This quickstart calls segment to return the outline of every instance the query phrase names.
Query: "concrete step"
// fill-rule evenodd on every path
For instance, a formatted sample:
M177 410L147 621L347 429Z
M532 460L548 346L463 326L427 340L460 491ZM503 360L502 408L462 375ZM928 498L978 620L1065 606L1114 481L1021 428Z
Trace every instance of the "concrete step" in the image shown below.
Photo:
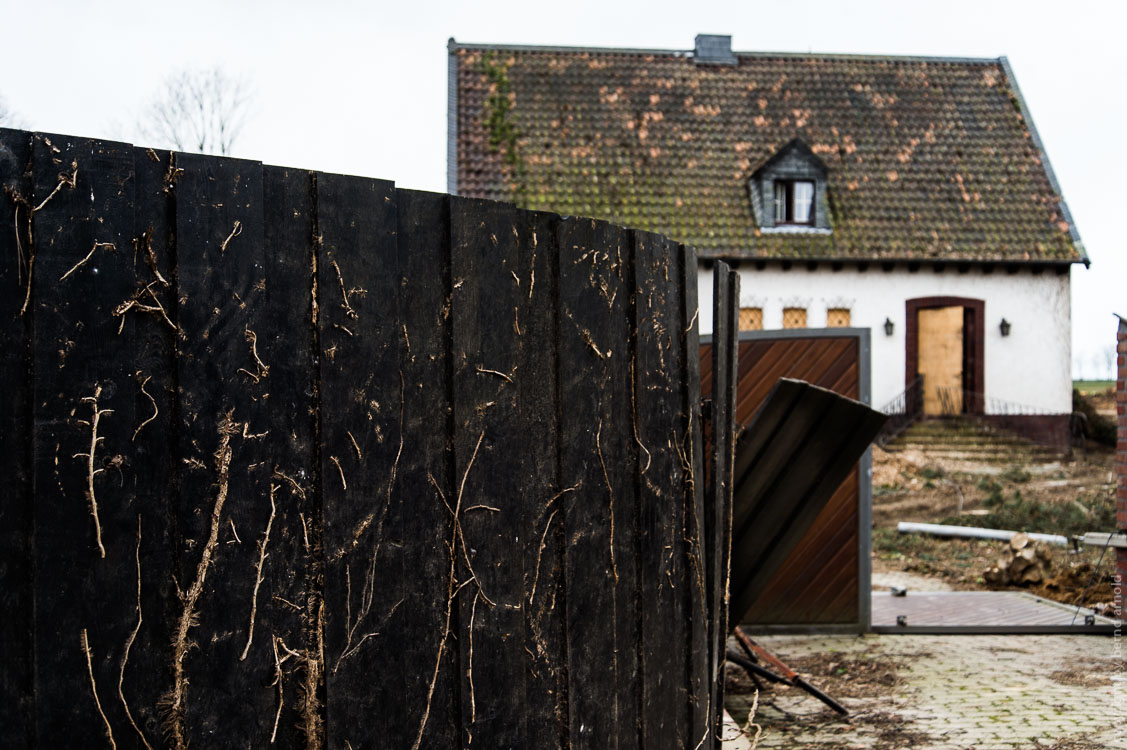
M1044 464L1059 461L1060 453L1020 437L988 428L967 420L945 419L918 421L889 444L885 449L894 453L900 451L917 451L939 459L996 465L1001 464Z

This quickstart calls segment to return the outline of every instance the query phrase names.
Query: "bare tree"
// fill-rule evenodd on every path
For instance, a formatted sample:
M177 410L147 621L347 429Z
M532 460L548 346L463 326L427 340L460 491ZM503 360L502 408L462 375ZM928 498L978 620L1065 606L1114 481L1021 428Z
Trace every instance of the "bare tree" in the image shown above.
M218 67L204 70L183 70L168 77L160 93L151 104L138 125L143 137L157 145L166 146L179 150L222 155L229 155L248 117L252 97L246 81L229 75Z
M1117 346L1113 343L1105 345L1102 351L1104 360L1103 365L1103 377L1107 379L1115 380L1117 372Z

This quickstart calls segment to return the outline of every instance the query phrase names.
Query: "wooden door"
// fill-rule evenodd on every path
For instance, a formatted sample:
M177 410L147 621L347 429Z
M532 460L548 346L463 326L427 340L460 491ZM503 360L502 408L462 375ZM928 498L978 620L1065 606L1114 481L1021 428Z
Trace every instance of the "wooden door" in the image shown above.
M964 310L962 306L919 309L918 314L918 373L924 377L924 413L930 415L955 414L963 412Z

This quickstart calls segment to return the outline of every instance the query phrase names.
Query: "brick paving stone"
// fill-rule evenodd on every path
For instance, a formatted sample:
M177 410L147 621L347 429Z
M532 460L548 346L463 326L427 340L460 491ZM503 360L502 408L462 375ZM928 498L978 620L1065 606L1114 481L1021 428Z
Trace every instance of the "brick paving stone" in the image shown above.
M899 681L890 691L874 685L874 695L857 698L835 696L853 712L849 720L842 720L804 692L788 687L776 687L762 696L756 720L764 729L758 748L855 748L933 750L1028 750L1058 746L1066 748L1127 750L1127 684L1122 647L1114 638L1095 636L994 635L980 636L869 635L865 636L764 636L756 639L786 662L818 655L895 664ZM751 696L729 696L729 709L739 724L745 721ZM817 686L818 675L806 675Z

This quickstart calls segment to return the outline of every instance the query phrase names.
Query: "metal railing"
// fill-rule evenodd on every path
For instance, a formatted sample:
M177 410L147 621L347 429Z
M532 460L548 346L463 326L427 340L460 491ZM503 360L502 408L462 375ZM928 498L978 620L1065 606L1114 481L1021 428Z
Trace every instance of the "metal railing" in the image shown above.
M936 389L942 416L975 416L981 414L992 416L996 415L1019 416L1039 416L1059 413L1044 408L1007 400L957 387L940 387ZM981 409L968 408L968 404L981 405Z
M883 448L892 440L903 432L923 415L923 376L919 375L909 384L907 388L880 408L881 412L890 416L875 439L877 444Z
M1052 415L1058 413L1051 410L966 390L959 387L940 387L935 389L941 412L935 416L964 418L978 421L979 416L1035 416ZM874 441L883 448L924 415L924 375L918 375L907 388L879 409L890 417Z

